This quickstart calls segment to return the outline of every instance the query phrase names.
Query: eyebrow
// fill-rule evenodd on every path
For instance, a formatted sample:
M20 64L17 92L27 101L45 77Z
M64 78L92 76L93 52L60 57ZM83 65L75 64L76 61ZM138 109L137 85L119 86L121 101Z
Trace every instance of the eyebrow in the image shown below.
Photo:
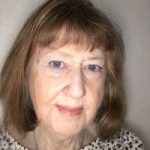
M53 54L51 55L56 54L59 56L68 57L72 57L73 59L73 55L70 54L65 52L58 52L60 53L53 51L47 53L49 54ZM91 60L105 60L105 56L102 54L99 56L92 56L87 59Z
M89 57L88 60L104 60L105 62L105 58L102 54L102 56L97 56Z
M62 52L57 52L59 53L55 52L52 54L57 54L59 57L59 55L67 57L74 57L68 53Z

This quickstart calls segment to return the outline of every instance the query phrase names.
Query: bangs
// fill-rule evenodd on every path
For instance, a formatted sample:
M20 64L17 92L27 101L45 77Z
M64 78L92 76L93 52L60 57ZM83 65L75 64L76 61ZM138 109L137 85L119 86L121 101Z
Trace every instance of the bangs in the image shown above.
M69 27L65 25L59 28L55 27L51 32L45 31L40 33L37 40L38 40L37 42L39 46L43 46L46 47L51 45L51 44L58 48L59 47L61 47L68 44L75 45L83 45L89 47L95 47L96 43L97 42L93 40L89 34L90 33L86 33L82 31L80 31L71 27Z
M92 28L86 29L87 28L82 29L78 24L78 26L65 24L59 27L60 26L51 27L51 29L47 28L42 28L44 29L40 31L37 37L36 45L42 46L46 47L51 45L52 44L56 47L61 47L67 44L78 45L82 45L87 47L88 50L89 46L91 51L96 48L100 48L102 47L106 50L112 50L113 48L114 42L113 44L112 39L108 33L106 33L105 29L104 31L101 29L96 29ZM92 30L89 30L90 29Z
M52 44L52 43L57 44L54 46L62 46L66 44L79 44L88 46L92 47L91 50L95 48L103 47L106 50L113 50L114 48L115 43L114 36L114 32L112 26L112 25L102 13L101 12L101 16L96 13L91 13L91 9L85 10L77 7L76 9L69 6L63 6L59 7L59 13L57 12L52 12L52 9L51 11L51 15L47 14L41 23L38 27L38 31L34 37L35 37L35 42L34 40L35 45L44 46L48 46ZM67 7L68 8L63 8L63 7Z

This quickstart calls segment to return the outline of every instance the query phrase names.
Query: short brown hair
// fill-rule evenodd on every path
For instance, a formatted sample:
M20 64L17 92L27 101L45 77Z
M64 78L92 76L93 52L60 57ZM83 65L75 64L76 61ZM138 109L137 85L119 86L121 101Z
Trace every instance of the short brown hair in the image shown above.
M122 71L123 49L123 44L122 39L118 30L114 24L99 10L94 7L89 1L83 0L49 0L37 10L35 12L27 21L24 26L17 38L5 62L1 73L0 90L0 98L2 99L4 106L4 124L6 128L11 124L21 133L26 133L26 132L34 130L37 125L37 118L32 105L29 94L28 89L27 75L27 71L28 64L32 56L34 50L37 45L43 46L47 46L53 42L60 39L59 32L63 29L65 29L65 35L62 39L62 44L65 44L69 42L73 42L75 44L80 43L84 43L92 45L92 47L102 47L106 50L108 63L108 72L106 77L105 92L104 99L102 105L99 110L95 119L99 124L99 134L101 138L106 138L112 136L121 128L123 121L125 112L124 105L124 100L122 86Z

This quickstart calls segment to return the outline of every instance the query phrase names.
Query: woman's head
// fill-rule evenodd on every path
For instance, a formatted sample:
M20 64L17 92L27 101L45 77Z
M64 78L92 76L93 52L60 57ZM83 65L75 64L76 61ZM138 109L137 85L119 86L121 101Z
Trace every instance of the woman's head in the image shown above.
M104 91L106 69L105 56L102 48L93 49L92 52L83 45L77 45L67 44L58 48L52 45L48 47L40 47L36 48L35 53L30 62L28 71L29 87L30 97L33 104L36 115L39 121L39 125L41 125L45 127L51 131L50 133L55 133L66 136L76 135L78 134L93 121L97 111L100 106L102 102Z
M93 7L92 4L84 0L51 0L46 3L32 15L24 26L15 42L2 70L1 79L1 98L3 98L5 115L4 118L6 127L10 123L20 131L26 132L34 129L40 121L37 118L37 113L41 113L34 107L37 107L34 101L34 93L39 93L32 89L42 89L38 92L45 88L41 88L39 82L36 86L36 76L39 77L39 67L37 70L33 67L35 63L40 64L42 59L49 53L48 59L56 55L61 51L69 52L74 58L67 63L73 66L77 66L72 64L81 64L81 59L77 60L79 53L82 57L82 63L84 58L85 60L90 57L102 54L105 58L105 64L106 70L103 78L94 79L88 89L88 97L93 96L97 100L99 95L99 102L95 103L95 110L91 110L93 116L89 120L93 119L97 111L97 115L95 119L99 124L100 134L101 137L106 137L111 136L120 128L124 114L121 79L122 55L123 45L119 34L109 19L101 12ZM50 90L55 92L58 88L54 82L50 81ZM89 67L88 63L83 63L82 68ZM70 74L65 80L69 79L74 78ZM41 82L45 79L41 77L39 81ZM58 61L55 65L62 65ZM68 93L65 87L63 92ZM61 86L63 82L56 84ZM53 54L54 50L58 53ZM56 83L60 81L57 78ZM81 105L81 103L75 105L77 106ZM86 82L87 86L90 82ZM67 105L73 105L72 103Z

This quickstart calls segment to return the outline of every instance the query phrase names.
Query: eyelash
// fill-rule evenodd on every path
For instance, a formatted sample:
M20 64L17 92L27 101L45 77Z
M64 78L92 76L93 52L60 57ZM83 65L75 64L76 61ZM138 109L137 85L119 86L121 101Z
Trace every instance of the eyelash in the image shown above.
M49 62L50 67L56 69L63 69L65 65L64 62L55 60L53 60Z
M92 72L100 72L103 68L99 65L93 64L89 64L86 69L90 70Z
M51 69L58 72L59 71L65 71L67 67L63 61L55 60L53 60L49 62L49 65ZM102 71L103 67L99 65L95 64L88 64L84 66L83 69L84 70L88 73L100 73Z

